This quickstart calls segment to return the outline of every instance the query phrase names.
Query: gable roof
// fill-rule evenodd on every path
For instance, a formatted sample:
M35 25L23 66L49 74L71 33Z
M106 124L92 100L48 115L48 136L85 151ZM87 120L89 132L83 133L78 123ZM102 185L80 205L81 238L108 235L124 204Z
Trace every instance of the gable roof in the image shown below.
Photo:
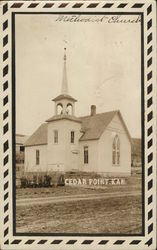
M99 139L101 135L114 116L117 112L118 111L110 111L112 112L107 112L94 115L95 116L90 116L80 117L80 118L82 121L82 132L84 132L85 133L81 136L80 141L91 140L95 139Z
M119 110L114 110L116 111L113 111L102 113L97 114L93 116L89 116L81 117L80 118L82 121L82 132L84 132L85 133L81 136L80 141L84 141L89 140L99 139L104 131L111 121L116 114L118 114L121 121L125 129L127 134L131 144L132 142L131 137L126 125Z
M47 144L47 123L43 123L29 138L25 143L24 146L30 146L39 145L43 145Z
M58 101L64 99L66 99L76 102L77 100L71 96L67 94L62 94L58 96L55 98L51 100L54 101Z
M116 114L118 114L125 129L127 134L130 141L131 143L131 137L128 130L126 126L119 110L115 111L113 111L102 113L97 114L92 116L91 115L77 118L75 116L76 121L77 121L82 123L82 127L81 132L83 132L83 133L79 140L81 141L92 140L96 140L100 138L102 134L113 118ZM45 145L48 143L47 140L47 131L48 123L45 123L41 125L29 138L24 145L27 146L41 145ZM48 121L52 121L57 120L56 117L53 117L48 120Z
M118 110L117 112L125 129L131 144L132 146L132 139L128 129L124 121L120 111Z
M46 121L46 122L57 121L55 120L60 120L64 119L73 121L81 123L81 120L78 118L72 115L60 114L61 115L57 115L53 116L47 120Z

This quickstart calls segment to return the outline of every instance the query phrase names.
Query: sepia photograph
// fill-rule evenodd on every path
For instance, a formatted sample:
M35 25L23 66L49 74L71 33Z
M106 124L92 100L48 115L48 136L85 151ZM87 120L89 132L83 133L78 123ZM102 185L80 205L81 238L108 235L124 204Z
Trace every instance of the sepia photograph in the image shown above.
M25 14L19 13L15 16L15 111L15 173L16 177L15 186L15 222L17 234L43 234L76 235L143 235L143 202L144 140L143 135L144 127L143 108L144 110L142 70L141 14L99 14L79 13L74 14L66 13L29 13Z

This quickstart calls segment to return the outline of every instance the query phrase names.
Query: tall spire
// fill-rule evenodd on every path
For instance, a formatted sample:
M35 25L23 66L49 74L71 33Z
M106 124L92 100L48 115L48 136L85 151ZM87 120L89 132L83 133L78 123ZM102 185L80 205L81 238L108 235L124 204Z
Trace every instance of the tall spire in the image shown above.
M67 60L66 55L66 48L64 48L64 62L63 73L62 86L61 90L61 94L68 94L68 86L67 77L66 62L66 58Z

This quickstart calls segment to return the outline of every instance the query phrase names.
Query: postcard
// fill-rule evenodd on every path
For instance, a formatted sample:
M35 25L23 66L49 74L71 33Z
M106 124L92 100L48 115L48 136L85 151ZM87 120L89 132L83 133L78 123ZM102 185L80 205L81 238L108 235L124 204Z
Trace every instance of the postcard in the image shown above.
M156 6L155 1L148 1L33 1L2 1L0 5L1 13L1 95L1 202L1 249L113 249L145 249L156 250L156 244L156 64Z

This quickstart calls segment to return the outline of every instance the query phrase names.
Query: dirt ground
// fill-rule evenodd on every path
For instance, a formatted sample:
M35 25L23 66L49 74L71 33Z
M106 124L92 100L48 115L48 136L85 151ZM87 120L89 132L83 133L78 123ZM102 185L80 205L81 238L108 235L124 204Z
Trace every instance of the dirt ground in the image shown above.
M25 206L16 206L16 232L33 233L89 233L120 234L118 233L127 234L132 234L141 233L142 227L142 209L141 194L136 196L136 192L141 190L141 181L139 176L135 176L130 178L127 185L117 186L109 186L102 188L93 188L71 187L70 186L51 188L37 188L17 189L16 196L17 200L25 198L53 197L69 195L92 194L96 196L99 194L111 192L115 193L115 197L103 199L83 200L64 202L60 202L45 204ZM134 196L116 197L116 193L121 193L133 191L135 195Z
M30 206L17 207L17 232L34 232L38 233L42 232L46 232L73 233L71 232L80 233L134 233L141 233L141 197L125 197L110 198L105 200L79 201L64 203L60 203L44 205Z

